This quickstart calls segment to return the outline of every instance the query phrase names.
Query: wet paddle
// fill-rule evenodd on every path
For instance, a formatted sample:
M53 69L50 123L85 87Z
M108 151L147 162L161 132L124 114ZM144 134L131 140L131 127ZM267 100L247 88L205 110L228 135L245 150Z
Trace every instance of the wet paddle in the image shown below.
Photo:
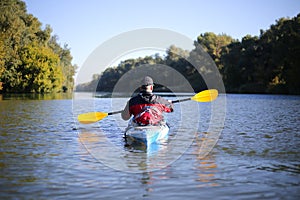
M209 89L211 90L205 90L201 92L198 93L192 97L183 99L175 100L171 102L173 103L178 103L180 102L192 100L198 102L210 102L216 99L218 95L218 91L214 89ZM91 112L78 115L78 121L83 124L87 124L94 123L101 120L109 115L112 115L117 114L122 112L122 109L121 111L109 112L110 113L100 112Z

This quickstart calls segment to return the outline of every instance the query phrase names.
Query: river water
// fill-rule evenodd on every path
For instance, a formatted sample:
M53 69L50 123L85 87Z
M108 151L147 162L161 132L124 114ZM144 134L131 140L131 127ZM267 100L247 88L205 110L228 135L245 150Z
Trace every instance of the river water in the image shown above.
M127 122L122 121L119 115L110 116L94 124L84 125L77 122L76 118L78 114L95 110L105 112L122 109L126 102L127 98L91 98L91 94L76 94L73 98L40 96L36 97L9 97L3 96L0 102L0 170L0 199L208 199L298 199L300 188L300 96L268 95L224 95L220 98L226 99L226 103L212 110L212 103L187 102L175 105L175 112L166 116L171 127L169 139L166 143L147 149L138 146L126 147L123 135ZM225 115L220 116L215 119L213 115L218 116L218 110Z

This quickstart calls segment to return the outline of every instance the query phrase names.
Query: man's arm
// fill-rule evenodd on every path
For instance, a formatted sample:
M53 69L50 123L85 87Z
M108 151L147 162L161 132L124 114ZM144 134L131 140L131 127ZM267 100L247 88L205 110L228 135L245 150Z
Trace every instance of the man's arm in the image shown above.
M167 112L173 112L173 105L172 101L167 100L162 97L159 97L158 100L158 104L159 102L162 106L163 104L164 111Z
M125 120L129 120L131 116L130 112L129 111L129 103L128 101L124 109L121 114L122 119Z

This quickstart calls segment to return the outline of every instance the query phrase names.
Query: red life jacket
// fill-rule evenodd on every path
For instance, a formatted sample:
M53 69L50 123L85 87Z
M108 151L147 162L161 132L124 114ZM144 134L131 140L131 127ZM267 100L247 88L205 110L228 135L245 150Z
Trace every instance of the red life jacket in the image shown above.
M162 112L156 107L154 106L145 106L141 111L141 112L134 117L134 122L138 123L140 125L155 125L159 123L159 122L163 120L163 116Z
M159 96L157 96L151 93L141 93L135 97L132 98L129 102L129 110L130 114L134 115L134 121L140 125L155 125L157 124L164 119L163 114L163 112L171 112L173 111L172 104L166 100Z

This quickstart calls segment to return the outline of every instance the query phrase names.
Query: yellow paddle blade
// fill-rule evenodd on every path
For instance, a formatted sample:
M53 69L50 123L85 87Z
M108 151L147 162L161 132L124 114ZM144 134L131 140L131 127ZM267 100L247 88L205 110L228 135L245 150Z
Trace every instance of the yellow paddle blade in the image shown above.
M218 95L218 91L215 89L211 89L209 90L205 90L199 93L198 93L192 97L190 98L193 100L199 102L210 102L216 99Z
M89 112L91 113L86 113L78 115L78 121L83 124L87 124L94 123L108 116L108 113L98 112Z

